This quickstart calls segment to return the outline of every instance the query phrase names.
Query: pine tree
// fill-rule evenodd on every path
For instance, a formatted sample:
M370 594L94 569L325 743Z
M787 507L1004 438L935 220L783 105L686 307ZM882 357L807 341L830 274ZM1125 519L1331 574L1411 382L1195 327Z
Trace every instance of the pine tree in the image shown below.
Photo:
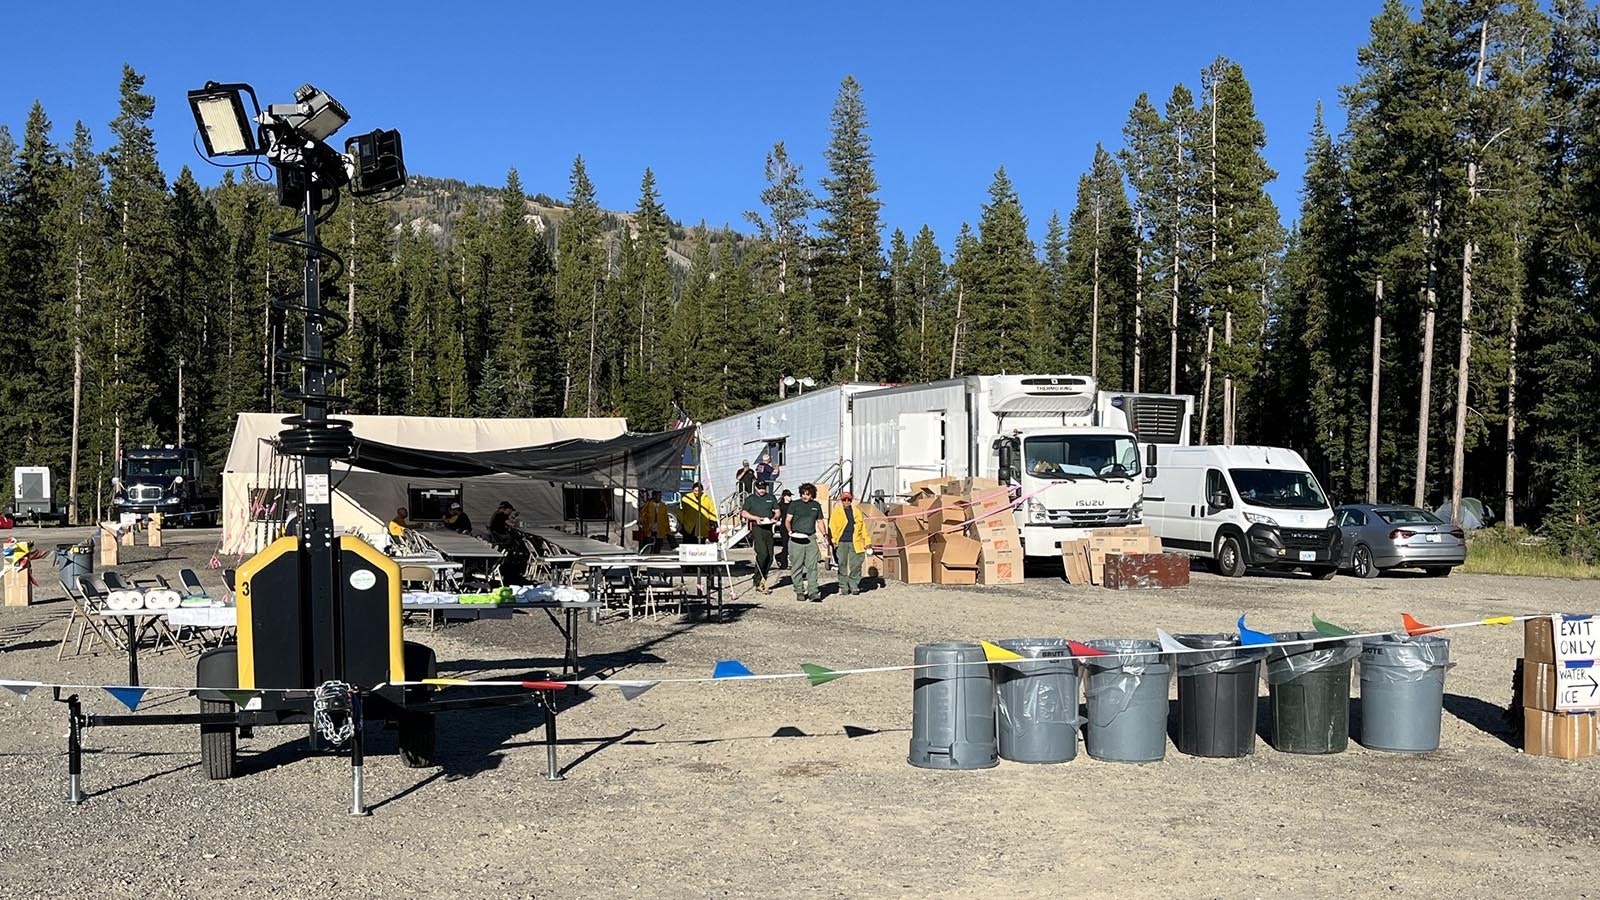
M1134 296L1131 316L1132 324L1130 389L1136 393L1144 389L1150 367L1147 313L1154 301L1154 290L1152 248L1162 185L1162 136L1164 129L1160 115L1145 93L1136 99L1123 130L1125 147L1119 153L1119 159L1133 193L1134 238Z
M608 326L601 316L606 264L602 241L601 212L582 157L574 159L570 181L569 210L561 223L558 236L556 305L558 325L565 364L562 408L570 415L594 415L598 373L600 331Z
M673 274L668 256L670 220L660 202L653 171L645 169L634 217L636 233L626 240L618 280L623 299L629 305L629 321L636 323L637 334L630 339L629 356L631 363L626 376L623 410L631 426L651 428L664 427L672 420L671 397L667 381L669 362L663 354L665 335L671 323L674 306Z
M891 235L885 294L885 324L883 332L882 353L883 362L882 379L892 382L904 382L909 363L902 335L907 323L916 321L917 313L910 275L910 247L904 232L896 227Z
M950 325L947 306L943 302L949 288L947 271L942 254L931 228L925 224L910 244L905 276L909 287L911 308L906 314L906 323L901 330L903 345L902 356L907 362L906 380L914 382L932 381L945 377L948 371Z
M69 442L67 468L67 510L69 522L76 523L82 520L79 498L85 487L92 495L103 482L101 467L82 464L87 457L83 450L92 420L85 404L87 383L93 375L88 350L91 327L104 298L106 248L104 242L106 212L100 158L94 149L89 129L80 121L75 124L74 138L65 157L67 168L58 183L50 230L59 236L52 265L62 292L62 320L65 324L63 346L71 353Z
M831 174L821 181L827 195L820 205L826 216L817 224L820 232L814 288L817 303L816 320L824 335L822 373L826 378L847 381L876 380L882 368L881 350L885 329L883 272L886 266L881 251L878 189L860 85L852 76L845 76L832 115L832 138L824 154Z
M799 373L813 378L823 373L823 337L814 326L810 285L800 275L812 246L806 234L807 217L819 204L804 182L802 166L791 161L781 140L766 156L765 177L767 184L759 196L766 213L748 211L745 218L759 229L760 238L751 264L762 308L769 311L762 331L771 335L763 345L779 374Z
M1122 173L1109 153L1098 145L1089 171L1080 179L1076 206L1068 221L1067 254L1064 263L1065 315L1052 315L1050 319L1060 319L1077 341L1068 371L1087 370L1106 388L1117 389L1132 381L1132 345L1137 243L1132 214L1124 187ZM1072 325L1075 316L1088 325ZM1050 254L1047 242L1046 265L1050 267Z
M1029 367L1038 313L1039 268L1020 201L1003 167L999 168L989 189L990 202L984 206L979 231L976 272L969 276L971 287L966 314L972 322L967 348L969 369L981 373L1017 373Z
M973 303L978 284L984 276L984 262L978 238L973 235L969 224L964 222L956 240L952 263L948 270L949 280L944 304L950 311L950 337L947 376L952 378L960 375L981 373L982 367L972 358L980 352L973 345L986 337L975 329Z
M171 332L165 342L167 365L153 373L159 431L198 451L213 471L220 470L232 432L210 431L205 413L213 407L219 392L217 343L221 337L216 310L224 291L222 279L226 247L215 210L203 195L190 169L183 167L167 202L168 254L163 278Z
M712 346L726 343L726 338L717 332L715 269L710 237L703 223L695 232L695 248L688 273L665 339L665 353L669 367L669 382L673 391L672 401L698 422L717 418L722 405L723 387L720 360Z
M1037 372L1068 372L1079 370L1079 360L1087 360L1082 325L1089 319L1079 304L1080 294L1070 279L1068 269L1069 248L1066 227L1055 210L1047 222L1040 276L1038 308L1051 312L1038 321L1030 370ZM1080 204L1087 189L1088 175L1080 176L1078 188Z
M481 291L488 311L486 334L486 370L476 398L481 415L517 417L553 415L561 410L561 389L571 371L563 372L554 362L555 304L548 285L553 269L545 248L526 219L526 196L515 168L510 170L500 197L500 212L481 240L487 251L478 257L481 285L468 289Z

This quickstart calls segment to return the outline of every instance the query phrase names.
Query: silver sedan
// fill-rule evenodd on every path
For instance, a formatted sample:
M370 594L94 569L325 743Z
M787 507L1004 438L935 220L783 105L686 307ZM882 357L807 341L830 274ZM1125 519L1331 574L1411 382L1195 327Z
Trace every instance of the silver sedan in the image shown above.
M1453 567L1463 564L1466 558L1465 532L1459 527L1445 522L1429 511L1410 506L1355 504L1338 507L1335 511L1336 524L1342 531L1343 557L1341 567L1358 577L1374 578L1383 570L1395 568L1421 568L1430 576L1447 577Z

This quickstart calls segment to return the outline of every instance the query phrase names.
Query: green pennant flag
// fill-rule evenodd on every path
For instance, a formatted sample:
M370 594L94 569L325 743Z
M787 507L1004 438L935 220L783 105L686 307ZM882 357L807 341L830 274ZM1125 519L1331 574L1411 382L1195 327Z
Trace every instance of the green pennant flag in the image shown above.
M240 709L246 708L251 700L258 696L257 692L246 690L225 690L221 692Z
M800 666L805 673L811 686L817 686L844 677L844 674L815 664L805 663Z
M1341 637L1353 635L1353 632L1339 626L1326 622L1313 613L1312 618L1312 622L1315 630L1321 635L1327 637Z

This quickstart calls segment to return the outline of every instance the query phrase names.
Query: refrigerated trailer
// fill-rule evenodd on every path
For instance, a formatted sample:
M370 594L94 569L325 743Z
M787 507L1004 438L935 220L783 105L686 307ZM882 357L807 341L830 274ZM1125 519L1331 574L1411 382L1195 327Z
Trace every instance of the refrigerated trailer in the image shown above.
M1190 396L1099 391L1093 377L1072 375L990 375L880 389L855 395L850 402L853 490L862 497L882 501L906 495L913 483L930 478L979 476L997 480L1022 500L1015 512L1026 556L1059 556L1061 541L1084 537L1089 530L1139 525L1142 519L1142 497L1148 464L1155 460L1144 448L1159 444L1187 444L1194 403Z

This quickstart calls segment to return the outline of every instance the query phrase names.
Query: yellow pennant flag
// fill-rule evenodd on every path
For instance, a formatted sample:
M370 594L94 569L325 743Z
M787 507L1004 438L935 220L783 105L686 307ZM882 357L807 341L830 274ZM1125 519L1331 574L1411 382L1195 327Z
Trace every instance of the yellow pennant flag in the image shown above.
M420 680L422 684L443 686L456 685L466 685L472 683L466 679L444 678L425 678Z
M1488 625L1506 625L1513 624L1515 620L1515 616L1504 616L1488 617L1483 620L1483 624Z
M1000 662L1021 660L1025 658L1017 653L1006 649L990 642L980 640L987 662Z

